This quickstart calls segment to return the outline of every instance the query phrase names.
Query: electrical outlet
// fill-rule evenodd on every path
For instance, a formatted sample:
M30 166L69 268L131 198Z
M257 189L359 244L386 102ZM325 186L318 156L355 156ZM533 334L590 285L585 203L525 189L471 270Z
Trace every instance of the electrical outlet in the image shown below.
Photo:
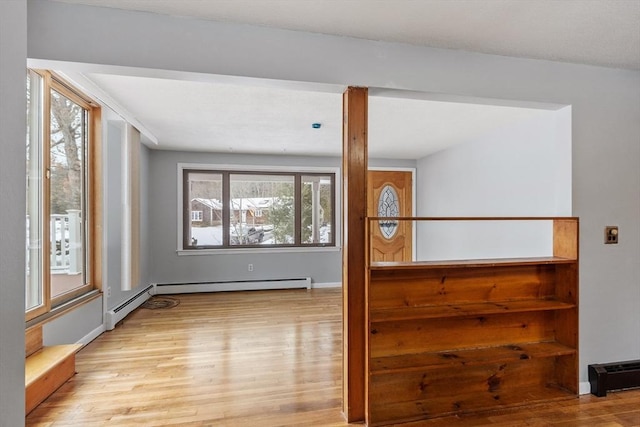
M107 287L107 298L111 297L111 287L109 287L111 286Z
M619 231L617 226L606 226L605 229L605 236L604 243L607 244L617 244L618 242L618 231Z
M254 268L253 264L248 264L248 271L250 271L250 272L254 270Z

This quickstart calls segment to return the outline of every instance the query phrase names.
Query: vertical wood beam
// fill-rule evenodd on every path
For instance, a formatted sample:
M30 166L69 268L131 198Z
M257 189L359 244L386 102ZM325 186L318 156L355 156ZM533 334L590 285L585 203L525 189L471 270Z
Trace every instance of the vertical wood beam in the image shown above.
M367 205L367 172L368 150L367 146L368 110L368 88L350 87L343 93L343 131L342 204L343 222L342 244L343 260L342 268L343 302L343 411L348 422L364 421L365 417L365 364L366 360L365 293L366 264L365 225Z

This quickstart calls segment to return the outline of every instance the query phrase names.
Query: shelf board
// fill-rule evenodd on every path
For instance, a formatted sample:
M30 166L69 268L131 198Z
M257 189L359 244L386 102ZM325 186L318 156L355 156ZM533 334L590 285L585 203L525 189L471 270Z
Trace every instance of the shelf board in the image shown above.
M550 256L552 257L509 258L489 259L459 260L418 261L412 262L374 262L368 267L372 271L397 270L432 269L455 268L470 268L485 267L508 266L540 265L543 264L567 264L576 263L577 259Z
M447 396L443 397L435 396L425 399L401 402L376 402L370 406L370 416L368 424L372 426L395 424L422 420L452 415L458 415L506 409L564 400L575 399L578 395L570 391L554 385L550 384L545 386L540 385L520 388L508 393L465 393L461 391L460 395L453 397Z
M371 359L370 366L371 375L392 374L403 372L472 366L497 363L504 363L512 361L572 355L576 354L576 349L556 342L541 342L537 343L527 343L475 349L467 349L381 357Z
M521 312L563 310L575 308L575 304L566 303L551 299L534 299L530 300L522 300L491 302L473 303L431 305L425 306L372 309L370 313L370 323L382 322L425 319L459 317L466 317L482 315L514 313Z

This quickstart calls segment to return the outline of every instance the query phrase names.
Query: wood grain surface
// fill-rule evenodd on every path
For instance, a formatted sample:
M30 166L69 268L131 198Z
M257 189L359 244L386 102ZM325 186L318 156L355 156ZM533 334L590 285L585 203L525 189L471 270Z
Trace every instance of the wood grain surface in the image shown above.
M341 414L341 289L318 289L179 295L180 305L172 309L156 310L138 309L112 331L104 333L76 355L77 374L37 408L26 419L26 426L257 426L348 426ZM640 390L609 393L604 399L589 395L578 398L513 409L446 417L404 424L408 427L427 426L452 426L456 427L489 426L509 427L520 426L605 426L625 427L640 426Z

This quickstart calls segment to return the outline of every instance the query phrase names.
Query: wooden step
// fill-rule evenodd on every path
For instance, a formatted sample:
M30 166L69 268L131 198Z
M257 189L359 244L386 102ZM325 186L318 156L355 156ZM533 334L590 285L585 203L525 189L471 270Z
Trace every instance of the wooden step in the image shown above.
M82 347L79 343L78 344L64 345L46 346L26 358L25 365L25 382L26 404L26 414L30 412L75 374L75 354Z

